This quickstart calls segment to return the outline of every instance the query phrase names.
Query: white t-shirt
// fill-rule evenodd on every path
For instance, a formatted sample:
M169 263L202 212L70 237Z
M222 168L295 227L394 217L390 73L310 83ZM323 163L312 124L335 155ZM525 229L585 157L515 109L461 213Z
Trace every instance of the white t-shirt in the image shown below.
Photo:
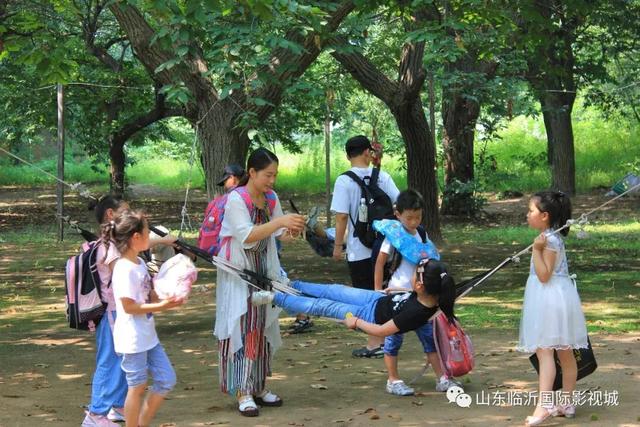
M388 287L391 288L402 288L411 290L411 279L415 272L416 265L408 261L403 257L399 266L393 273L389 280ZM384 252L385 254L390 255L396 250L386 238L380 246L380 252ZM417 230L414 235L415 239L422 244L422 238Z
M116 305L116 319L114 327L114 346L116 352L126 354L143 352L151 349L157 345L159 341L156 333L153 314L149 313L138 315L131 315L124 311L121 298L129 298L140 304L149 302L152 288L151 279L148 273L145 262L139 257L137 265L126 258L121 258L116 261L112 277L112 284Z
M350 262L360 261L371 257L371 250L363 245L358 238L353 235L353 221L357 221L358 207L362 196L360 187L351 177L344 175L340 175L335 182L331 206L331 211L335 213L349 214L347 230L348 230L347 247L347 260ZM396 201L399 191L390 175L384 171L380 171L378 182L378 186L390 197L392 204ZM372 171L372 167L364 168L354 167L349 169L362 179L371 176ZM365 179L365 184L369 181Z

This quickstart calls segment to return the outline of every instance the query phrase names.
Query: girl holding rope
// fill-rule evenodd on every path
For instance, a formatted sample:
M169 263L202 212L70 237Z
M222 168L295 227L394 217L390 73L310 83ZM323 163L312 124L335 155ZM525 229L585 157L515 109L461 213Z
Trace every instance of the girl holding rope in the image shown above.
M239 412L245 416L259 416L257 403L263 406L281 406L283 402L280 397L265 388L266 377L271 374L271 360L273 354L281 344L278 316L280 310L270 306L258 306L251 303L251 296L257 291L252 287L247 287L238 277L218 268L216 300L217 313L214 333L219 341L219 380L222 391L237 398ZM275 239L285 240L300 233L304 227L304 217L297 214L284 215L278 198L273 190L278 170L278 158L267 149L259 148L249 155L246 169L247 174L236 189L229 194L220 233L221 244L219 255L239 267L250 270L273 279L279 278L281 268L277 253Z
M542 395L552 393L556 370L554 355L555 350L561 365L563 382L562 389L564 393L571 395L575 388L577 377L577 365L572 349L588 348L586 323L576 286L569 274L563 239L557 233L567 236L569 229L563 225L571 218L571 205L569 197L561 192L545 191L536 193L530 200L527 220L530 227L540 231L533 244L530 273L526 286L520 328L519 351L536 353L540 363L539 376L540 399L534 413L526 419L526 425L530 426L539 425L551 416L563 415L571 418L575 416L575 408L574 404L554 406L554 402L543 402Z

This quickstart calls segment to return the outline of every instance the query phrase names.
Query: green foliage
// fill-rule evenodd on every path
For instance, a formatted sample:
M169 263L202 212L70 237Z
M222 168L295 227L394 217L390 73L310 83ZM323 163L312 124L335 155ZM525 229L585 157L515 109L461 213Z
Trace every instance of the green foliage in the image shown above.
M463 183L456 179L445 187L442 195L443 201L443 206L446 206L445 214L466 215L472 217L481 211L487 200L482 194L483 188L477 181L473 180Z

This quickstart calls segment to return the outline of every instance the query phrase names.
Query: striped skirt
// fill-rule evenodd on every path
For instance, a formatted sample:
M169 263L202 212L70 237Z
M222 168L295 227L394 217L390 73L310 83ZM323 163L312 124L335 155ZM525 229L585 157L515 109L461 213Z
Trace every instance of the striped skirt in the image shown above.
M244 346L234 353L230 353L230 339L219 340L219 378L222 392L235 396L242 395L255 395L264 390L266 377L271 375L271 354L269 345L264 335L266 315L266 306L252 306L249 299L247 313L241 317L241 334Z
M230 339L219 340L219 379L222 392L237 396L258 394L264 390L266 377L271 375L271 349L264 334L266 323L266 306L255 306L251 304L251 295L258 290L250 285L247 306L247 312L240 319L243 348L231 354ZM268 239L264 239L252 248L245 251L253 270L262 274L266 274L266 255ZM265 211L260 209L256 209L252 214L253 223L260 224L267 222L268 218Z

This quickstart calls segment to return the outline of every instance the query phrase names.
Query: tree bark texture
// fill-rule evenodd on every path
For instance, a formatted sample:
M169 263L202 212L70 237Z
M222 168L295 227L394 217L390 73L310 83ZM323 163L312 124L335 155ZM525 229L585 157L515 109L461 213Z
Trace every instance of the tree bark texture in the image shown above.
M272 53L270 63L248 79L257 79L259 75L270 75L273 82L264 85L252 93L236 92L220 101L217 89L204 75L208 68L204 59L196 55L191 56L170 70L154 71L162 64L174 57L173 53L164 50L157 44L151 44L155 31L146 21L138 9L115 1L110 8L132 45L136 56L144 65L151 77L163 85L181 82L189 89L192 99L186 107L186 116L194 126L201 146L207 188L208 194L215 194L219 189L215 184L225 164L232 163L244 164L250 141L247 135L248 129L237 126L242 113L249 113L255 115L259 122L264 121L280 103L284 90L310 66L320 53L316 33L301 34L300 30L291 30L286 36L288 40L303 46L303 52L297 55L288 49L276 48ZM329 33L335 31L344 19L354 8L353 1L345 0L326 19L327 23L323 30ZM249 100L252 98L260 98L268 102L264 105L257 105Z

